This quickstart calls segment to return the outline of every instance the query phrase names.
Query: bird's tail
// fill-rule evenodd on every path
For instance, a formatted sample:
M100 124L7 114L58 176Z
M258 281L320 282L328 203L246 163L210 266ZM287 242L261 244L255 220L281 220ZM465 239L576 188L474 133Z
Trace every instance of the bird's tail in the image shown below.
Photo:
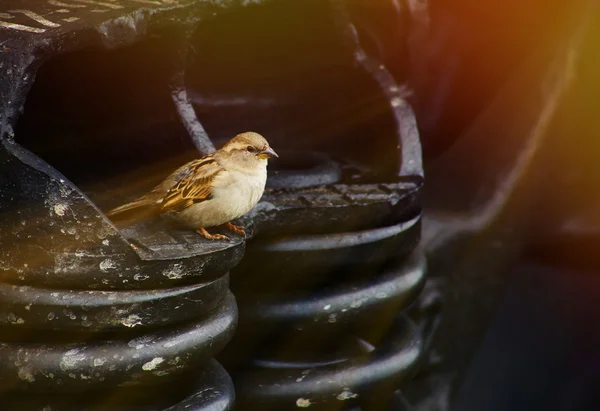
M107 212L106 215L112 220L120 220L141 219L146 218L159 212L158 203L143 197L123 205L115 208Z

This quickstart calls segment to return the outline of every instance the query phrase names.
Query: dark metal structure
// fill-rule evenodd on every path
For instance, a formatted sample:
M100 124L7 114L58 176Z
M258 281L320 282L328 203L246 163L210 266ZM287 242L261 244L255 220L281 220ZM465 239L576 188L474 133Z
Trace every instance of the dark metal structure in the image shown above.
M546 157L548 129L571 82L572 50L579 50L587 25L579 24L587 6L580 3L555 31L563 41L544 48L535 43L508 63L515 65L487 95L486 105L442 145L435 141L442 103L461 78L453 57L463 55L457 41L439 49L434 44L451 40L443 20L453 14L436 3L428 10L413 2L386 1L375 4L337 0L325 2L154 0L7 0L0 7L0 402L2 410L227 410L282 410L299 408L358 411L447 409L455 385L459 384L505 284L504 274L519 255L531 229L544 227L545 219L530 219ZM271 163L267 190L259 206L242 219L249 237L211 243L157 221L117 228L102 212L148 188L181 162L214 150L222 141L243 130L261 131L281 155L281 161ZM437 148L427 160L426 186L416 119L425 131L424 146ZM445 76L433 75L428 58L446 68ZM436 50L452 50L451 57L435 55Z

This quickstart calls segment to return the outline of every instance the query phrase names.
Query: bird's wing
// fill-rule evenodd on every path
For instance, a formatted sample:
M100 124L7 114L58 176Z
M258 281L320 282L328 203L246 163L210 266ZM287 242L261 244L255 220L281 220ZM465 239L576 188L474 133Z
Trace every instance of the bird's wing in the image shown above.
M207 157L193 161L187 164L182 174L182 178L171 187L164 196L162 203L162 212L180 211L194 204L210 199L213 191L212 181L225 169L211 156Z

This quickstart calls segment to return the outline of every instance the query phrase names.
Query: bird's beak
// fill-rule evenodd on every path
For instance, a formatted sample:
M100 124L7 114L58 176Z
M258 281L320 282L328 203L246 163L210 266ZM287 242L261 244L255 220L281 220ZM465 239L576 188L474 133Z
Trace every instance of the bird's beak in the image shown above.
M277 158L279 157L275 151L272 148L268 147L266 149L259 153L259 158L264 159L273 158Z

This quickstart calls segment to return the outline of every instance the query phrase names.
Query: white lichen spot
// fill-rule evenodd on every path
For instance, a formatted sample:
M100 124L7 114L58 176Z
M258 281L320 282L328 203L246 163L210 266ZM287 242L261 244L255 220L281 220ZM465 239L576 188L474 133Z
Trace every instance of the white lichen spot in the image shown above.
M168 360L168 364L172 365L176 365L180 363L181 362L181 358L178 356L173 359L169 361Z
M7 320L12 324L24 324L25 322L23 318L18 317L13 313L9 313L7 316Z
M143 336L133 339L132 340L128 342L128 346L137 350L144 348L147 344L149 344L153 341L155 337L151 335L147 335L149 336Z
M121 320L122 325L126 326L127 327L132 328L138 325L142 325L142 319L139 315L135 314L131 314L126 318Z
M327 311L328 310L331 308L331 304L328 304L324 306L323 309Z
M96 367L102 366L107 360L104 358L95 358L93 362L93 366Z
M55 314L52 312L51 312L47 315L47 319L50 321L51 321L55 318Z
M181 341L177 340L173 340L169 341L164 344L163 345L164 348L170 348L177 345L181 343Z
M106 259L101 262L100 262L99 266L100 270L104 272L108 272L109 270L117 268L117 266L115 262L113 260L109 259Z
M77 318L75 314L70 310L68 309L64 309L63 312L63 314L67 317L72 320L75 320Z
M387 298L387 294L383 292L379 292L381 293L377 293L376 296L377 299L382 299Z
M183 267L181 263L175 263L177 264L173 264L168 268L162 271L163 276L165 276L170 279L172 280L179 279L183 278L184 274L184 272Z
M328 322L331 323L335 323L337 319L337 314L330 314L328 317Z
M402 103L403 102L401 98L397 97L393 97L390 102L391 106L394 107L399 107Z
M66 353L62 358L59 364L60 368L64 371L75 368L77 367L77 363L86 360L85 354L80 353L78 349L72 349Z
M32 305L30 304L27 305L23 308L26 308L24 309L28 311L30 310Z
M134 275L134 280L139 281L143 281L149 278L149 276L147 275L139 274L139 273Z
M300 398L299 397L296 401L296 406L300 408L306 408L310 407L312 403L311 403L310 399Z
M33 382L35 381L35 377L33 376L33 372L28 368L22 367L24 368L19 368L19 370L17 374L21 380L29 382Z
M339 394L335 397L339 400L342 401L358 397L358 394L354 393L347 388L343 388L345 389Z
M107 239L104 239L102 242L102 243L104 246L108 246L110 243L111 242Z
M142 365L142 369L145 371L149 371L153 370L160 364L165 360L161 357L157 357L155 358L154 358L150 361Z
M69 208L67 204L62 203L58 203L53 206L53 210L56 215L61 216L61 217L65 215L68 209Z
M351 308L358 308L362 306L367 300L368 302L368 298L364 298L352 302L350 305Z
M303 370L300 377L295 380L296 382L300 382L304 380L309 374L310 373L310 369L306 370Z

